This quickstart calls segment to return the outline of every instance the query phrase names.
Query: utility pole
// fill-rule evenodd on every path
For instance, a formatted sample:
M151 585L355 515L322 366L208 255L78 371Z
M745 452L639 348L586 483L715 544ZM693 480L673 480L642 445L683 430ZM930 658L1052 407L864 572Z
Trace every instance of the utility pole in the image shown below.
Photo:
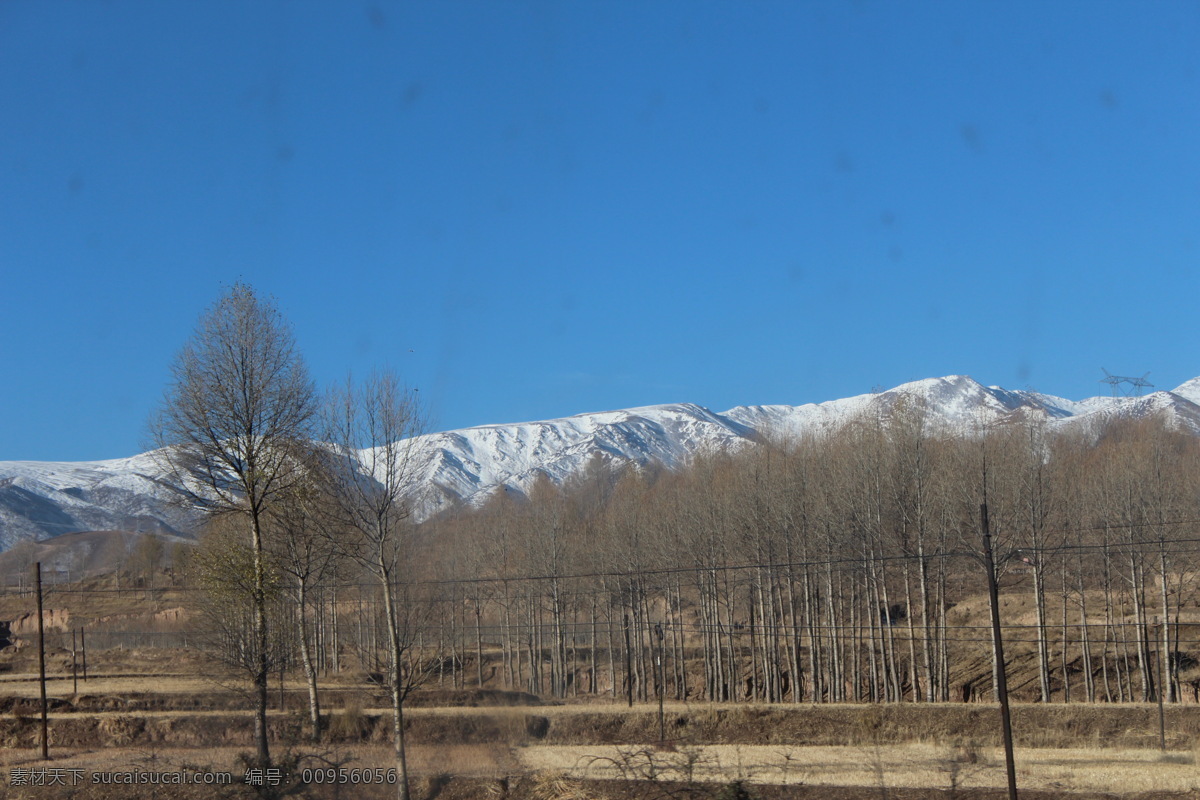
M665 685L663 665L663 649L664 633L661 623L656 623L655 632L658 645L656 659L656 666L658 693L660 742L665 742L665 726L664 703Z
M48 749L48 705L46 687L46 679L42 583L40 562L35 563L35 576L37 603L38 630L39 671L41 714L40 746L42 760L49 760Z
M1010 712L1008 697L1006 668L999 614L998 590L989 524L987 503L981 504L981 519L984 562L987 574L991 614L992 632L997 664L997 693L999 698L1007 778L1009 800L1018 800Z
M629 623L629 614L625 612L623 616L626 659L626 678L628 705L631 709L633 705L633 699L632 658Z

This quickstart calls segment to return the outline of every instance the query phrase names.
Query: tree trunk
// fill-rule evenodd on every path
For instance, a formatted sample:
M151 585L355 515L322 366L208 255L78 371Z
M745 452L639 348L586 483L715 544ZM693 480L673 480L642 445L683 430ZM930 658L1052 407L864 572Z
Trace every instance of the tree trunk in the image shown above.
M903 570L906 610L906 624L908 636L909 676L913 702L918 702L922 699L917 669L916 636L913 609L909 562L907 558L903 563Z
M1044 569L1041 551L1035 551L1037 560L1033 566L1034 579L1033 586L1037 623L1036 628L1040 701L1045 704L1050 702L1050 694L1048 626L1045 602Z
M330 615L330 624L331 628L330 643L332 654L333 669L335 673L340 673L341 669L339 648L340 640L339 636L338 605L337 585L332 588L331 596Z
M1093 667L1090 634L1089 630L1082 555L1081 553L1077 560L1078 573L1077 578L1080 597L1080 624L1081 646L1085 684L1085 691L1087 702L1095 704L1097 695Z
M476 668L477 688L482 689L484 684L483 671L483 656L481 626L481 619L482 611L480 598L474 598L475 614L476 663Z
M263 767L270 764L267 723L269 666L268 637L265 591L265 570L262 535L258 513L252 513L251 519L254 579L253 594L254 616L253 631L257 648L253 681L256 703L254 722L254 734L258 761Z
M301 578L298 582L297 604L299 641L302 662L305 674L309 699L309 711L313 742L320 739L320 711L316 676L316 669L312 657L309 644L307 616L307 582Z
M1060 655L1063 690L1063 703L1070 703L1069 656L1068 651L1069 642L1068 619L1068 600L1066 560L1064 557L1062 567L1060 591L1062 608L1061 613L1061 638Z
M404 689L403 682L403 648L398 627L397 608L389 571L382 553L379 562L380 574L384 595L386 617L390 648L390 682L393 717L393 741L398 774L397 793L399 800L409 800L409 790L403 714Z

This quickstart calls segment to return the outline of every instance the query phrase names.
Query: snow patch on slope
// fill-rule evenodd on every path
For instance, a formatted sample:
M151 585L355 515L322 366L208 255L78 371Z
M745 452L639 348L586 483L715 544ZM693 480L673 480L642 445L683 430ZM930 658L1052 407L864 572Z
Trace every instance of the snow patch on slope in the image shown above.
M619 463L659 464L669 469L682 468L695 454L716 449L736 449L748 445L754 434L753 429L693 404L672 404L580 415L554 420L506 425L489 425L421 437L419 445L428 466L423 470L428 484L438 488L427 500L439 506L455 499L477 504L501 487L525 494L542 475L559 484L582 471L593 458Z

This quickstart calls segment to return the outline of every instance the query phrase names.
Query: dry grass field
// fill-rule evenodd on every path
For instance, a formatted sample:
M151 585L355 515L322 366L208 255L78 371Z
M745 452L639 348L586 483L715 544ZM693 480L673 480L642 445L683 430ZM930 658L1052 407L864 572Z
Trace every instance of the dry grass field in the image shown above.
M595 780L633 780L717 784L739 781L750 784L858 787L865 789L926 788L950 792L984 788L1001 789L1006 786L1003 752L996 748L969 748L922 744L896 744L868 747L793 747L737 744L680 746L662 749L651 746L532 746L517 751L521 764L531 772L552 771L568 777ZM1099 795L1136 796L1147 792L1200 793L1200 772L1192 754L1162 754L1148 750L1058 749L1023 749L1018 752L1018 783L1023 789L1091 797Z
M599 701L543 704L539 698L516 692L439 689L433 686L412 696L407 715L415 800L486 798L490 800L636 800L760 798L999 798L1006 796L995 709L991 704L801 705L666 703L667 743L658 742L657 707ZM104 800L163 796L155 787L89 783L92 776L124 772L218 771L232 775L230 784L172 787L171 799L263 797L242 782L251 739L250 705L239 678L191 651L143 648L99 650L91 655L88 680L73 686L64 652L54 652L55 674L49 682L51 763L40 762L37 746L37 679L29 649L0 656L8 667L0 678L0 798ZM1200 706L1177 705L1166 708L1167 753L1158 751L1157 707L1150 705L1021 704L1014 707L1018 778L1024 798L1200 798L1200 769L1195 748L1200 739ZM270 723L277 757L287 760L298 779L305 769L393 767L386 696L361 673L349 670L322 680L326 731L319 744L307 741L304 688L295 675L272 685ZM297 779L283 796L367 800L396 796L390 785L300 785ZM74 786L13 785L13 771L41 769L84 778Z
M987 703L836 705L665 703L666 742L659 742L657 706L642 703L631 709L609 697L550 703L521 692L453 688L436 682L412 695L406 715L414 800L782 800L786 798L925 800L929 798L1006 798L996 707ZM94 783L88 778L108 773L202 771L230 773L230 784L172 786L169 800L269 797L242 782L253 731L244 677L228 671L199 650L156 646L100 646L100 634L88 656L88 680L72 681L70 651L55 645L48 650L50 763L39 761L36 661L33 647L9 648L0 654L0 798L7 800L119 800L165 796L162 787ZM1157 707L1143 704L1109 705L1016 703L1014 710L1018 778L1024 800L1200 798L1200 705L1170 705L1166 710L1167 753L1159 752ZM320 742L310 743L305 719L306 699L298 671L272 678L269 722L274 754L295 777L305 770L387 768L394 766L387 695L364 671L350 667L321 677L324 729ZM139 594L120 595L100 594L73 609L67 621L105 618L133 626L177 607L169 595L147 611ZM278 797L361 800L396 797L392 786L291 782ZM74 785L17 785L12 776L40 770L85 778ZM8 598L10 620L27 604L27 598Z
M535 800L656 800L668 798L797 797L1003 797L1003 760L995 734L995 708L988 705L802 706L667 704L668 743L657 743L657 708L603 704L497 705L496 693L455 693L456 706L437 704L453 693L429 692L410 708L408 732L416 798L529 798ZM90 776L113 772L198 770L227 772L235 778L229 785L179 787L172 799L260 797L242 782L251 723L238 694L218 695L210 679L182 676L96 676L77 697L60 681L53 684L50 720L51 763L40 762L37 747L36 683L10 673L0 685L0 797L96 800L161 796L148 787L91 784ZM1168 708L1169 752L1157 751L1156 708L1148 706L1021 706L1016 707L1017 767L1024 798L1129 798L1200 797L1200 769L1193 743L1200 741L1200 707ZM391 767L390 714L378 704L377 687L345 685L327 696L327 732L321 743L306 742L299 686L288 682L285 709L270 714L276 752L299 777L304 769ZM363 800L395 796L388 785L302 787L293 782L290 796ZM75 786L19 786L12 783L13 770L57 769L86 779Z

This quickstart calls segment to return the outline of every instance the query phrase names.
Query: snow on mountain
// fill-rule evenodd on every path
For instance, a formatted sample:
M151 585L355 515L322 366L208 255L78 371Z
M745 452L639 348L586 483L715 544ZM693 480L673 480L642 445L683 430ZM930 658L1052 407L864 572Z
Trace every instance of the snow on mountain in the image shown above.
M1063 427L1089 427L1098 426L1118 418L1137 419L1160 415L1171 425L1200 437L1200 405L1184 396L1169 391L1160 391L1141 397L1094 398L1079 404L1079 412L1059 423Z
M174 488L164 481L162 471L150 453L128 458L90 462L0 462L0 550L24 538L44 538L77 531L106 530L150 531L177 534L187 532L193 525L193 517L170 501L179 495Z
M836 430L852 419L865 415L886 418L901 408L923 406L927 423L933 429L967 432L1019 414L1039 414L1051 420L1070 416L1075 412L1063 407L1070 402L1030 392L1015 392L996 387L985 387L969 377L957 375L911 382L887 391L820 403L797 406L763 406L739 407L725 412L725 416L767 434L785 436Z
M1182 384L1171 391L1171 394L1181 397L1194 403L1200 404L1200 376Z
M753 429L693 404L670 404L580 415L549 421L476 427L422 437L419 446L426 463L424 474L427 487L437 487L433 496L424 498L436 508L457 501L480 502L500 485L525 494L542 474L559 484L580 471L595 457L607 462L645 464L657 463L672 469L681 467L692 456L707 449L729 450L747 445L755 434Z
M983 386L969 377L958 375L916 381L882 392L800 406L740 406L720 414L694 404L670 404L580 415L556 420L476 427L426 435L414 440L420 486L416 499L423 516L457 503L479 504L501 487L525 494L542 475L559 484L582 472L593 459L616 464L660 465L677 470L699 453L739 450L765 438L786 438L831 432L864 415L886 419L905 408L924 408L928 429L967 434L999 421L1031 417L1042 417L1051 428L1087 427L1119 417L1165 416L1171 423L1200 437L1200 377L1169 392L1162 391L1138 398L1093 397L1079 402L1038 393ZM115 460L71 463L35 462L0 462L0 551L25 538L45 538L76 531L139 530L188 535L196 522L194 514L169 501L179 496L150 453Z

